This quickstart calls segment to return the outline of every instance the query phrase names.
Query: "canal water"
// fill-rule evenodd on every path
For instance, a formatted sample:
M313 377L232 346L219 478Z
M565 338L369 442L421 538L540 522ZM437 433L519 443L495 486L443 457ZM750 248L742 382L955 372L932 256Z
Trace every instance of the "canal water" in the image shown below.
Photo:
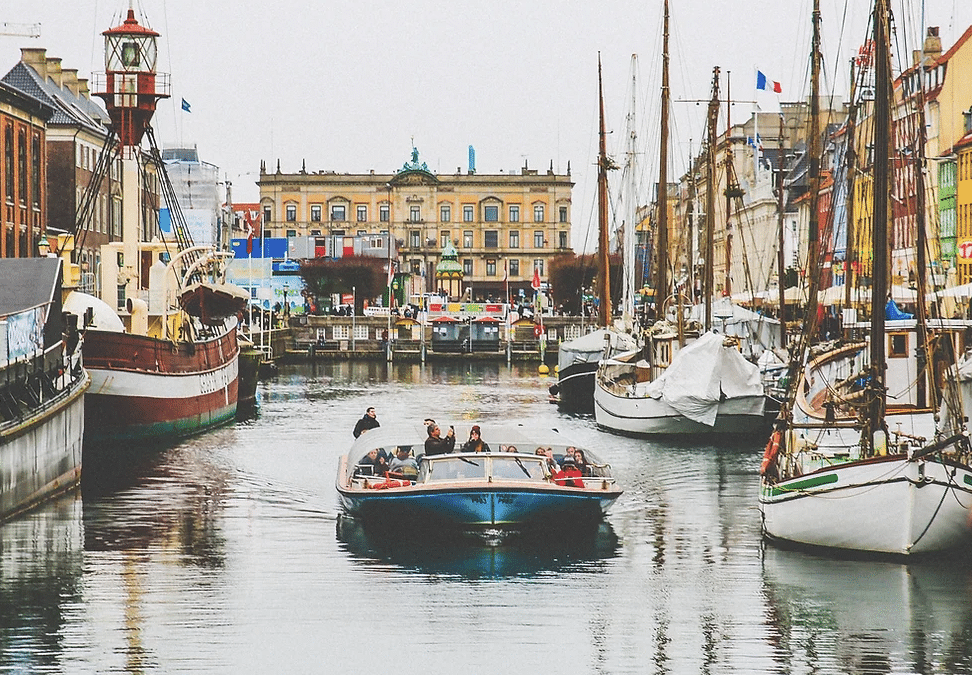
M755 499L763 439L732 445L651 442L599 432L591 417L562 415L547 399L548 380L535 375L535 366L341 363L287 367L260 385L258 405L235 424L166 448L138 449L97 460L87 453L83 490L0 527L0 673L782 673L972 673L972 567L969 555L917 564L827 558L763 546ZM372 405L380 422L425 418L474 420L482 423L486 442L490 421L554 427L611 462L625 492L600 528L541 540L444 540L400 534L380 537L339 516L334 481L338 457L348 448L354 422Z

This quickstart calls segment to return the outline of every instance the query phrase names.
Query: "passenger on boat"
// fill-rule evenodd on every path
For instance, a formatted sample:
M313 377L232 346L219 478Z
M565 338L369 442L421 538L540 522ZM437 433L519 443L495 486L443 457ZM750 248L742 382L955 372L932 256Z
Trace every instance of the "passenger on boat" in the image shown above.
M561 470L554 457L552 448L544 448L541 446L536 449L535 454L537 455L546 457L548 467L551 474L555 475Z
M518 451L515 445L510 445L506 447L505 451L508 452L513 453L517 453Z
M353 433L354 437L357 438L366 431L379 427L380 425L376 418L375 407L369 407L364 415L356 424Z
M575 449L573 457L577 468L583 476L592 476L592 467L587 463L584 451L580 449Z
M359 470L358 473L366 475L383 476L390 469L386 459L386 453L378 451L380 449L371 449L365 457L360 460L357 466Z
M441 437L441 430L439 426L434 423L428 427L428 437L425 442L425 451L426 455L430 456L449 453L453 452L455 447L455 435L454 430L451 426L445 437Z
M569 456L565 458L560 471L554 475L555 482L561 486L565 486L583 488L585 486L582 480L582 474L573 460Z
M411 449L407 446L396 448L396 456L392 458L389 464L389 470L394 473L397 473L409 478L417 476L418 472L418 465L415 459L410 455Z
M489 445L482 440L480 427L478 425L474 425L471 429L469 439L461 446L460 451L463 452L491 452Z

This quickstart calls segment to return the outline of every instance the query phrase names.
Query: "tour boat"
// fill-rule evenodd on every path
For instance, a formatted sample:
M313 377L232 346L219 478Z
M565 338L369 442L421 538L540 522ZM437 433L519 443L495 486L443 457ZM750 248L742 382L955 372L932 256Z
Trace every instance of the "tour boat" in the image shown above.
M487 528L518 529L534 526L552 527L599 521L621 494L609 465L601 462L589 451L583 448L591 474L573 480L583 483L583 487L558 484L545 456L534 454L538 448L551 449L555 460L561 462L568 447L578 447L555 431L516 427L483 425L483 438L490 446L491 452L478 453L458 452L429 456L424 454L424 443L428 437L425 425L417 424L398 428L380 427L362 434L339 461L336 485L342 507L346 514L383 525L424 526L432 524L478 530ZM407 448L417 461L417 476L394 475L376 476L359 465L373 449L392 455L397 448ZM470 426L456 426L457 438L465 438Z

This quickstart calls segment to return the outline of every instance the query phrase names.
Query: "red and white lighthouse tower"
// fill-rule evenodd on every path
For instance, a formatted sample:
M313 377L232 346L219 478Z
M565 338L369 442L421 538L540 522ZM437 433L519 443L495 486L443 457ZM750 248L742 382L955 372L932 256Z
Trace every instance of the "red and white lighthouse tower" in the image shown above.
M95 94L103 99L112 122L112 126L123 147L137 147L154 114L158 100L169 97L168 74L156 72L158 33L139 24L131 6L122 25L104 31L105 41L105 68L104 79L97 78Z

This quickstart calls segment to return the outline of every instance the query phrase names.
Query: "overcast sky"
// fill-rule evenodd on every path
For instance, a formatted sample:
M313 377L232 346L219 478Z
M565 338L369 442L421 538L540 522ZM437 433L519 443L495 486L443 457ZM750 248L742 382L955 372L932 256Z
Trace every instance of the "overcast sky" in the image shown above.
M172 99L161 103L154 123L160 143L196 143L201 158L216 165L233 186L234 201L256 201L260 160L285 172L328 170L340 172L394 172L408 159L413 142L433 172L466 171L469 144L474 147L479 173L517 170L527 161L532 169L566 171L569 161L574 181L574 246L590 250L594 213L597 142L597 57L602 56L609 152L623 162L626 116L633 105L631 55L638 54L635 95L645 195L656 174L658 111L662 0L392 1L133 0L140 21L160 33L160 71L170 72ZM691 102L709 98L713 65L728 73L734 122L751 115L756 68L782 84L784 101L806 97L811 0L763 1L671 0L671 88L674 101L670 177L678 177L703 134L704 105ZM129 0L2 0L0 23L41 24L40 39L0 36L0 69L5 73L18 61L21 46L41 47L84 77L103 70L103 31L122 22ZM868 12L864 0L821 0L826 88L844 94L848 59L865 36ZM939 25L945 50L972 24L970 0L925 0L924 25ZM892 0L899 30L912 47L921 41L921 7L905 13L899 0ZM182 98L191 104L190 114L180 110Z

